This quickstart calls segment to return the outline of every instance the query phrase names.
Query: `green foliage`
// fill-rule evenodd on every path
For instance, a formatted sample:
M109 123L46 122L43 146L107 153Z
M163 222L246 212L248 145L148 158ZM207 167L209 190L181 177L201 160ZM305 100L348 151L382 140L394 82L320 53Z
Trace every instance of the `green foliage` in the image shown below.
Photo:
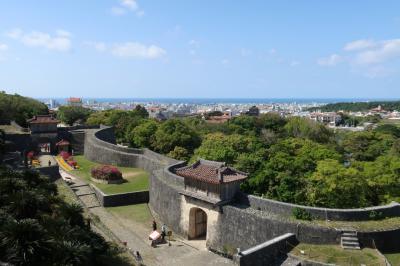
M374 211L374 210L369 213L369 218L372 220L380 220L385 218L382 212Z
M220 161L224 161L229 164L234 164L238 162L238 159L241 154L248 155L252 152L258 150L260 146L255 137L236 134L228 135L221 133L212 133L206 135L203 140L201 146L195 150L194 157L195 159L199 158L203 158L209 160ZM242 161L246 159L243 157Z
M345 102L329 104L319 107L315 107L308 109L312 111L319 110L320 110L324 112L341 111L339 110L356 112L359 111L367 111L371 109L376 108L380 106L385 110L391 111L394 110L399 110L400 108L400 101L374 101L372 102Z
M92 125L99 125L101 124L114 127L116 137L118 142L126 142L135 145L133 141L133 129L145 121L148 117L148 113L144 107L137 105L135 109L131 111L115 110L109 110L98 112L93 113L89 116L87 120L87 124Z
M383 133L384 134L388 134L393 136L397 138L399 138L400 136L400 128L395 125L389 124L381 124L383 125L379 125L375 130L377 132Z
M187 149L186 149L182 147L177 146L173 149L175 150L170 151L167 155L168 156L175 159L184 161L188 161L190 157L190 154Z
M157 130L155 134L154 144L153 146L155 150L164 153L168 153L174 150L176 146L184 148L191 152L197 147L198 147L201 141L199 135L195 131L188 127L185 123L180 120L176 119L170 119L160 125Z
M0 174L0 261L14 265L104 265L108 257L116 256L114 252L108 243L99 235L88 228L85 223L80 206L64 202L58 195L56 186L46 178L42 178L36 172L18 172L1 168Z
M80 121L83 123L85 122L92 112L90 109L79 106L60 106L57 112L57 118L61 120L63 122L69 125L73 125L75 122Z
M20 125L27 128L27 124L26 120L31 118L36 115L40 115L47 114L48 110L47 106L40 102L31 98L21 96L16 94L12 95L4 92L0 92L0 120L11 121L9 120L14 120Z
M292 214L294 218L301 220L311 221L313 218L311 214L306 210L298 207L296 207L292 210Z
M329 143L332 139L334 133L322 124L305 118L297 117L291 117L287 123L284 128L289 136L299 138L307 138L314 141L321 143Z
M142 147L151 148L154 142L154 137L155 133L157 130L158 126L159 126L157 122L153 120L149 120L145 121L141 124L135 127L131 132L130 136L129 141L133 147Z
M336 160L328 159L319 162L316 170L309 178L310 184L307 189L307 196L308 202L315 206L318 206L332 208L339 208L364 207L369 205L367 200L368 188L366 180L362 176L361 172L355 168L346 168Z
M394 138L390 135L377 133L370 131L365 131L361 132L353 132L346 134L344 139L342 145L344 149L352 159L362 161L371 161L377 158L378 156L387 152L390 150L394 142Z

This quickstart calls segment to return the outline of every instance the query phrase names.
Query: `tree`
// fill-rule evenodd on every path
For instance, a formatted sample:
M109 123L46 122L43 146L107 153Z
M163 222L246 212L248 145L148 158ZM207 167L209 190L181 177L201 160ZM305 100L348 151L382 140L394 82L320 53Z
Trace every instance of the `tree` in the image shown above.
M75 122L80 121L84 123L90 115L92 112L90 109L78 106L60 106L57 112L57 118L61 120L63 122L69 125L73 125Z
M21 96L17 94L11 95L12 94L7 94L3 91L4 92L0 92L0 119L4 122L14 120L20 125L24 127L28 127L27 120L36 115L41 115L48 114L48 109L46 105L34 99L26 97Z
M191 152L197 147L198 147L201 141L199 135L180 120L176 119L170 119L161 124L158 128L156 132L153 147L157 151L166 154L173 150L177 146L184 148Z
M385 153L390 150L394 142L394 138L390 135L372 132L370 131L365 131L363 132L353 132L346 134L342 143L342 147L344 148L345 152L349 154L352 159L362 161L372 161L380 155Z
M221 133L212 133L205 136L201 145L198 149L196 149L194 154L194 158L202 158L210 160L219 161L223 161L228 164L233 165L237 162L239 155L243 153L248 154L257 150L261 145L257 141L255 137L239 135L239 134L226 135Z
M333 136L333 132L324 125L306 118L296 117L292 117L284 127L288 135L292 137L303 138L307 138L314 141L321 143L328 143L332 141Z
M318 162L317 170L309 179L309 183L307 187L307 196L309 203L315 206L334 208L341 208L364 207L369 205L367 199L368 190L367 185L360 172L355 168L346 168L336 160L328 159Z
M132 130L131 131L129 139L132 146L135 147L142 147L151 148L154 142L154 137L158 127L158 123L154 120L148 120L137 126Z
M167 155L168 156L178 160L184 161L188 161L190 157L190 152L189 154L188 150L182 147L177 146L173 149L175 150L170 151Z

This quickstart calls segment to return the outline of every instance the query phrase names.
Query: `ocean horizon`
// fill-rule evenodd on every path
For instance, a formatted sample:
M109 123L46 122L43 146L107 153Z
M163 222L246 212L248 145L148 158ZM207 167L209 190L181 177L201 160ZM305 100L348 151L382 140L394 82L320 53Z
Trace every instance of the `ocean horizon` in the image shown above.
M183 104L247 104L258 104L289 103L296 103L305 104L310 103L323 104L343 102L360 102L383 101L396 101L400 99L396 98L323 98L133 98L129 97L125 98L104 98L86 97L82 97L83 102L94 101L101 103L126 103L130 102L139 103L146 103ZM52 99L62 104L66 103L68 98L61 98L41 97L39 98L35 98L41 101L47 101Z

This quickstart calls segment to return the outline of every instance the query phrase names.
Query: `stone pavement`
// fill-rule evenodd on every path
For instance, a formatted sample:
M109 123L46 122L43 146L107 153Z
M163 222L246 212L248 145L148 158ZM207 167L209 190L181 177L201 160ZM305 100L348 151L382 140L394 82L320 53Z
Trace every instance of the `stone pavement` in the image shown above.
M57 163L53 156L51 155L40 155L38 159L42 167L46 167L48 166L48 162L50 161L52 166L57 165Z
M212 266L223 265L231 266L234 265L232 261L215 254L203 248L205 243L188 241L175 236L175 241L171 241L171 247L167 244L158 245L156 248L151 247L148 238L150 232L150 228L144 228L143 224L138 224L130 220L125 220L119 217L115 216L104 208L99 205L94 195L90 193L91 188L87 183L63 171L60 171L61 176L70 183L70 186L81 200L89 209L90 212L98 217L101 221L113 234L117 238L122 242L127 242L127 247L133 251L139 251L143 258L144 265L182 265L199 266L208 265Z

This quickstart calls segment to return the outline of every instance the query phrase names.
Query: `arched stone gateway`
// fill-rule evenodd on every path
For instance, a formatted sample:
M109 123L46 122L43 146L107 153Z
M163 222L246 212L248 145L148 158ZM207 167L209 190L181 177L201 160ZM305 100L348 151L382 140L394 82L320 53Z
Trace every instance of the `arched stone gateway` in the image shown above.
M199 208L195 207L190 209L189 216L189 224L188 237L190 240L195 239L206 239L207 231L207 215L205 211Z

